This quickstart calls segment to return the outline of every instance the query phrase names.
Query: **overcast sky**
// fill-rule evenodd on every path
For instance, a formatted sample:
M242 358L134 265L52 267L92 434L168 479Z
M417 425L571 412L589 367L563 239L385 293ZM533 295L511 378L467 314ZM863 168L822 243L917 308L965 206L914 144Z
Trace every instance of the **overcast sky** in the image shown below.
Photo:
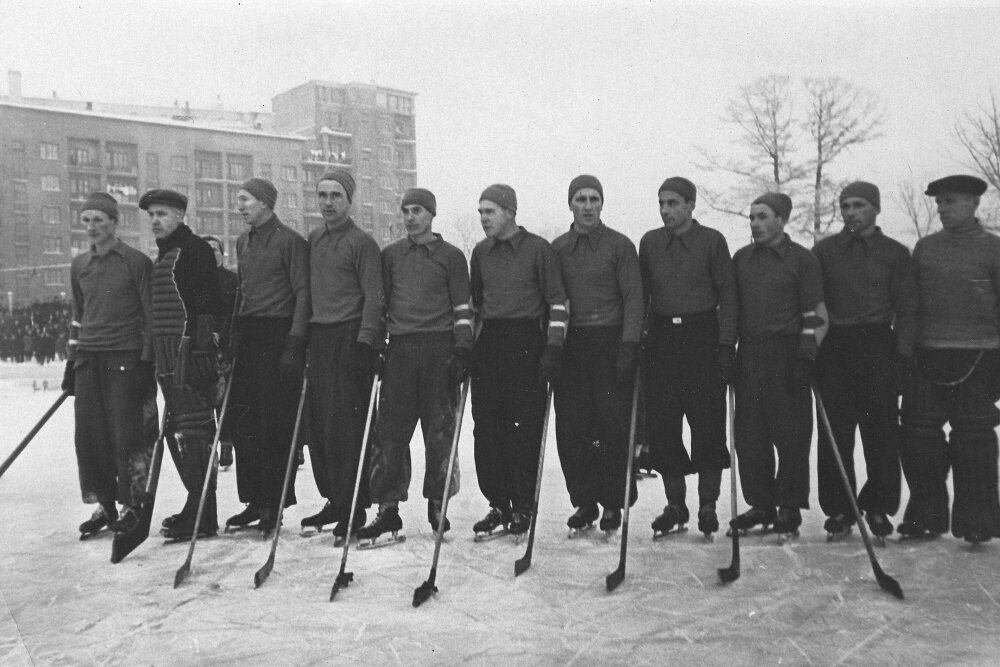
M604 221L637 237L659 223L655 189L666 176L687 175L698 184L712 179L698 169L697 145L727 151L732 131L720 118L727 102L743 86L764 75L840 76L880 94L887 111L881 138L833 164L835 179L865 178L882 187L884 228L896 229L905 223L893 197L900 179L926 180L968 170L952 130L957 116L987 102L991 87L1000 93L1000 5L996 2L802 2L794 3L538 2L417 2L243 1L77 2L0 0L0 71L21 70L24 95L125 102L211 106L269 111L273 95L310 79L373 82L419 93L416 102L419 183L437 193L439 227L446 229L457 216L474 216L479 192L492 182L507 182L518 191L520 224L535 230L568 226L566 186L580 172L600 177L605 189ZM701 207L695 217L724 231L739 246L748 240L745 223ZM6 77L0 77L0 91L8 94Z

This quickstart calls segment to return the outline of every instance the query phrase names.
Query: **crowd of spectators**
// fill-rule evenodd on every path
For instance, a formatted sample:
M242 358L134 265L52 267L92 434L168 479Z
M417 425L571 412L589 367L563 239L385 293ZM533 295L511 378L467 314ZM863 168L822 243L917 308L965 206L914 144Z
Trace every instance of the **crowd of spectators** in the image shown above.
M26 306L15 307L13 311L9 311L5 308L0 309L0 360L18 362L35 362L42 364L55 360L64 360L69 326L72 316L72 306L68 301L57 299L45 302L36 302Z

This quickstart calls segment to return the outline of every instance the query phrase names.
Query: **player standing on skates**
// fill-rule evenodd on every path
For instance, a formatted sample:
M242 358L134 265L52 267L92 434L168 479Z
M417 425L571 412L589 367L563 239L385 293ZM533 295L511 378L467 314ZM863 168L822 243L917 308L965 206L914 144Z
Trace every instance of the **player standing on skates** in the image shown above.
M479 200L479 215L487 237L474 248L470 264L472 300L483 326L473 352L472 390L476 468L480 488L491 508L485 518L473 525L474 532L481 536L506 525L514 535L523 535L529 527L537 473L541 433L546 407L546 385L558 378L568 311L557 258L548 242L516 224L517 203L515 190L506 184L494 184L484 190Z
M382 253L388 344L377 415L378 438L372 442L370 458L370 496L379 506L377 517L358 532L359 539L374 540L387 532L395 532L403 528L397 505L407 500L411 471L409 446L418 419L421 425L426 463L423 496L428 500L427 517L433 531L438 529L451 444L454 434L458 386L468 376L472 343L472 314L469 302L469 279L467 262L462 252L431 230L436 211L436 198L430 190L415 188L405 191L400 205L408 236L387 246ZM456 468L449 491L452 496L459 491ZM442 530L451 528L447 517Z
M709 539L719 528L716 505L720 490L722 470L731 465L727 448L725 391L733 376L738 315L737 295L732 260L724 236L714 229L703 226L692 217L697 195L695 184L682 177L670 177L659 186L658 199L663 227L647 232L640 242L639 259L645 295L649 300L648 332L645 342L644 376L651 466L662 474L667 505L652 524L654 538L682 528L690 518L686 502L686 475L698 473L698 529ZM685 449L682 435L685 416L691 430L690 457Z
M601 216L604 201L602 184L594 176L580 175L569 184L568 203L574 219L570 230L553 241L552 246L558 258L566 293L571 306L561 371L553 387L558 451L571 503L577 510L566 520L572 535L591 526L598 516L598 502L605 509L599 527L608 534L620 528L624 503L622 484L626 471L633 378L638 364L638 349L643 316L642 285L635 246L626 236L604 225ZM629 495L635 499L634 481Z

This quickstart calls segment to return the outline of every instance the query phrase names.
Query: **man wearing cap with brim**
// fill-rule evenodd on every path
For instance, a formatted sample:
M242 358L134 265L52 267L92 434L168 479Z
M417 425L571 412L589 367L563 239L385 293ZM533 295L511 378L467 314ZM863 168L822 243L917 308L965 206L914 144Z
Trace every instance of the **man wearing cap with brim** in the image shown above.
M898 340L897 331L911 330L916 304L909 249L883 234L876 221L881 208L879 187L861 180L845 185L838 199L844 226L842 231L818 242L813 250L822 268L824 296L831 324L817 359L817 379L837 447L852 484L856 490L854 463L855 430L860 429L867 475L860 492L854 491L872 534L882 538L894 531L888 517L897 512L900 500L899 427L899 379L908 366L913 342ZM832 540L849 532L855 520L825 428L818 429L817 476L820 507L828 518L824 527Z
M459 386L469 373L472 338L472 315L469 300L469 276L467 260L460 250L431 229L437 208L434 193L421 187L406 190L400 204L407 235L382 250L382 260L388 344L378 411L378 436L370 451L370 495L379 506L377 518L361 530L358 537L370 539L402 527L397 505L407 500L411 471L409 446L418 419L421 425L426 461L423 489L431 529L437 531L440 518L450 450L456 422L455 413ZM453 496L459 489L457 465L449 492ZM444 531L451 527L445 518Z
M645 295L649 305L644 372L647 405L646 410L651 466L662 474L667 504L652 524L655 537L682 527L690 518L686 497L685 475L698 474L698 528L707 538L719 530L716 508L723 470L730 465L726 434L726 387L733 379L738 319L737 293L732 260L724 235L692 218L697 196L696 186L689 179L674 176L663 181L658 190L659 213L664 226L647 232L640 241L639 259ZM690 425L690 456L683 442L683 419Z
M327 502L319 512L302 520L302 527L320 529L325 525L335 523L334 533L337 538L345 538L350 520L351 501L357 475L368 407L374 372L379 372L384 307L381 258L377 243L354 222L351 213L356 181L347 170L335 169L323 173L317 182L316 193L324 224L309 234L309 243L312 296L312 314L309 324L309 350L308 354L310 435L309 448L314 478L319 493ZM363 470L353 527L356 532L364 525L365 509L370 506L367 476ZM372 443L377 436L373 428L370 437Z
M275 527L289 451L303 378L310 295L308 246L304 238L282 222L274 212L278 192L269 180L252 177L243 183L237 195L237 208L248 228L237 239L237 263L239 286L235 318L230 337L230 351L235 363L230 400L225 419L229 420L234 446L238 496L246 506L243 511L227 519L227 528L242 528L255 523L261 531L267 532ZM293 465L285 506L296 504L294 486L296 470Z
M601 217L605 196L601 182L592 175L579 175L570 182L567 202L574 218L569 230L551 243L559 261L563 284L571 306L560 375L555 383L554 400L558 453L574 513L566 523L575 532L590 526L598 518L598 503L605 509L599 527L608 533L621 526L621 513L625 502L623 484L628 458L629 424L633 380L638 361L638 349L643 317L642 286L635 246L626 236L606 226ZM629 497L634 498L634 486Z
M184 509L163 521L163 534L170 539L185 540L191 538L215 432L215 407L218 377L215 336L217 323L222 317L222 305L214 256L208 243L195 234L185 222L187 197L172 190L152 189L142 195L138 206L147 213L158 250L152 277L152 329L157 378L163 393L167 414L167 444L187 494ZM215 535L218 529L214 473L213 473L199 530L201 536Z
M913 267L918 296L913 373L903 395L901 418L903 430L901 461L911 494L898 533L912 538L943 533L949 528L947 477L949 465L953 473L954 503L951 509L951 534L975 545L1000 536L1000 505L998 497L996 426L1000 423L1000 415L995 404L1000 395L1000 238L985 230L975 214L988 183L974 176L954 175L929 183L925 194L934 198L943 229L919 240L914 248ZM946 442L943 427L947 422L951 429Z
M517 225L517 197L513 188L503 183L486 187L479 199L480 220L486 236L473 250L470 266L473 305L482 324L473 352L472 392L476 467L480 489L491 506L487 516L472 527L477 534L490 533L504 525L517 536L528 530L533 504L542 426L546 409L546 386L557 380L568 316L558 259L547 241Z
M138 526L138 512L144 496L156 426L155 382L152 365L151 316L151 283L152 263L146 255L117 239L118 203L109 193L94 192L85 201L79 216L92 246L72 260L70 272L73 310L62 389L75 395L75 446L83 502L99 504L92 517L80 525L81 539L109 526L121 532ZM123 505L122 519L129 514L128 521L120 521L116 500ZM147 423L151 416L153 424L151 433Z
M828 325L819 261L809 250L791 240L784 230L792 210L792 201L785 193L767 192L753 201L749 217L753 242L735 253L734 262L740 307L739 344L735 390L735 443L744 498L751 508L734 519L732 528L743 531L760 524L765 531L771 523L781 539L796 534L801 521L801 509L809 508L809 457L812 431L811 386L814 362Z

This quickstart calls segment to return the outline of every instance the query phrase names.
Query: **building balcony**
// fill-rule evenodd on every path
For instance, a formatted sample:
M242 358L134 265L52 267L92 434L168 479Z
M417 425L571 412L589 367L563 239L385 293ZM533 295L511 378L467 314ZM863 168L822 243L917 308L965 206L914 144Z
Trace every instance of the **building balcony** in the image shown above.
M339 129L332 129L326 126L322 126L320 130L320 134L323 135L342 138L353 138L353 134L349 132Z

